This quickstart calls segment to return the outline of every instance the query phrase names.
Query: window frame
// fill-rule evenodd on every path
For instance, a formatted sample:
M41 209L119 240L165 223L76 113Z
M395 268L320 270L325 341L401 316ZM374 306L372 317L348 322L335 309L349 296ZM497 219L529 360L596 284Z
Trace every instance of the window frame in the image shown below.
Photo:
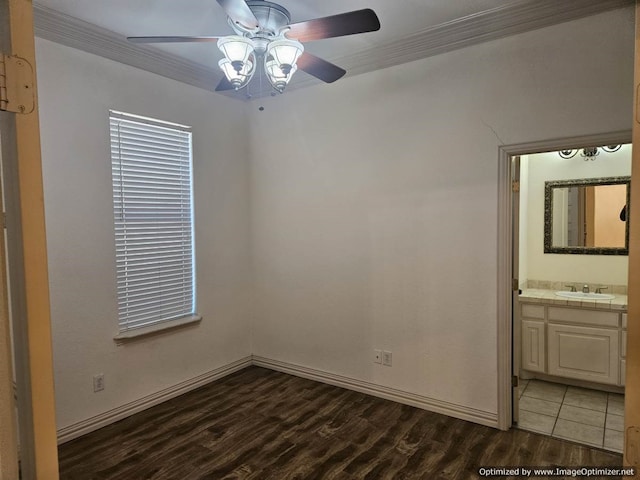
M188 126L109 109L109 137L112 187L114 242L116 257L116 275L118 314L118 334L113 338L117 342L122 342L153 333L199 322L203 318L197 313L193 165L193 145L192 128ZM187 270L183 267L178 274L162 276L162 269L153 279L165 285L163 290L153 290L135 283L152 280L153 275L142 268L128 265L135 257L134 239L127 241L127 225L130 229L144 225L158 225L158 220L164 215L165 219L181 225L173 233L171 253L179 256L183 262L188 258ZM135 242L148 242L151 253L150 263L162 261L166 247L158 240L149 240L145 234L135 238ZM158 174L158 168L168 168L171 175L177 175L177 179L169 192L164 179L148 183L153 174ZM163 319L161 310L168 308L163 304L168 299L183 303L191 308L175 307L175 314ZM157 138L149 141L136 138L123 141L121 129L124 125L124 131L134 135L154 134ZM123 154L123 145L130 148L135 147L148 158L142 160L136 159L137 153ZM124 176L132 173L131 168L138 170L141 180L131 180L125 188ZM153 314L141 313L140 297L156 306L148 308ZM160 158L153 153L160 145L168 150L169 160ZM173 206L177 213L170 208L157 212L152 209L151 205ZM151 231L151 237L167 233L167 229L159 228ZM132 191L141 187L146 192L135 191L136 200L132 196ZM135 274L145 279L131 280ZM184 226L185 214L188 219L188 228ZM132 217L128 224L125 219L126 214ZM190 304L185 299L185 294L189 294ZM188 146L188 154L183 150ZM183 171L186 165L188 174Z

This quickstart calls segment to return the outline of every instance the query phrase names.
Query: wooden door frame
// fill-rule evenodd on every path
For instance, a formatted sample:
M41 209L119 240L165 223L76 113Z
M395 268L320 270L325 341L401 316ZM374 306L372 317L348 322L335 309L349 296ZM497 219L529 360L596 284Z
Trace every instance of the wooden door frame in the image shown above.
M512 191L512 157L516 156L562 150L569 148L631 143L632 132L627 130L602 134L571 137L503 146L499 148L498 235L498 296L497 300L498 326L497 338L498 348L498 400L497 427L504 431L512 427L512 360L514 351L512 343L513 334L512 315L513 300L512 287L513 255L513 239L512 239L514 211ZM636 339L633 344L630 339L628 345L640 346L640 339ZM631 272L631 262L629 262L629 271ZM630 377L627 372L627 382Z
M33 72L30 85L34 106L33 110L22 108L23 113L0 112L0 127L2 134L2 170L4 190L9 278L18 401L18 416L21 470L23 480L43 479L54 480L59 479L57 450L49 294L40 139L35 66L35 42L33 20L33 3L29 0L9 0L0 3L0 50L3 54L20 57L20 65L30 65ZM21 86L29 83L28 79ZM9 109L15 110L10 104Z
M516 346L521 344L521 331L519 319L519 310L513 308L520 288L519 273L519 242L514 240L520 237L519 221L521 181L521 169L522 163L519 155L512 155L508 157L510 161L511 197L511 224L512 252L511 259L512 263L511 268L511 278L518 280L512 281L511 290L512 303L511 316L511 327L512 331L511 336L511 345L512 351L517 351ZM521 365L521 359L516 355L511 355L512 375L516 377L516 382L511 382L512 397L511 406L511 416L513 420L517 422L519 415L519 406L517 394L519 381L519 377L518 373Z
M632 268L632 265L637 265L640 260L640 104L640 0L636 0L635 23L634 86L634 106L631 193L629 216L629 256L628 309L625 397L624 463L628 466L640 467L640 311L640 267Z
M6 249L4 233L0 231L0 272L0 411L0 479L19 478L18 443L17 438L16 406L14 398L13 349L8 302L8 286ZM2 188L0 183L0 200L2 197L1 192ZM2 157L0 153L0 163Z

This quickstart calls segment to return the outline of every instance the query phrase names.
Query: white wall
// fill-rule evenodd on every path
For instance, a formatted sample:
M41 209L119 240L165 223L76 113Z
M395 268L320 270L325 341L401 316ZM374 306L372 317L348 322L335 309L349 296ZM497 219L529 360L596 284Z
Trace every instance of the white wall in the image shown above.
M546 181L594 178L620 176L629 176L631 172L631 145L624 145L619 151L612 153L602 153L592 161L585 161L579 154L568 160L563 159L555 152L544 153L528 156L529 171L528 176L528 198L529 208L528 215L521 218L522 229L527 232L528 258L528 278L533 280L562 281L611 285L627 285L628 269L628 256L544 254L544 185Z
M68 426L212 370L250 354L250 285L248 148L243 133L246 120L242 103L73 49L37 39L37 54L53 334L58 429ZM195 228L198 311L204 316L200 325L117 346L113 339L118 330L108 117L109 108L193 126ZM104 372L106 389L96 395L92 389L92 375Z
M633 13L629 8L456 51L451 53L344 80L331 85L292 92L263 102L266 111L252 115L252 206L256 293L254 354L338 374L493 413L497 412L497 231L498 149L499 145L629 129L632 117ZM374 347L393 351L392 368L372 363Z

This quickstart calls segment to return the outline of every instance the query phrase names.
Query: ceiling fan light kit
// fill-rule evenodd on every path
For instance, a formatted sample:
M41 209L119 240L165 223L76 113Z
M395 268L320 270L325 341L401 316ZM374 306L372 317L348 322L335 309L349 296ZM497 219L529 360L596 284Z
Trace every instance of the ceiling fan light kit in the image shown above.
M249 84L260 64L271 85L277 92L282 93L295 73L299 69L327 83L332 83L340 78L346 73L344 69L306 52L301 42L355 34L379 30L380 24L375 12L370 8L292 24L289 12L278 4L263 0L217 0L228 16L228 23L236 34L224 36L197 36L127 37L131 42L139 43L216 42L224 57L218 64L225 76L217 86L216 91L239 90Z
M260 61L256 57L262 57L266 74L271 84L281 94L297 69L296 62L305 49L300 42L279 37L275 40L260 42L257 46L252 39L240 36L228 36L219 39L217 43L219 49L226 56L218 64L235 90L239 90L249 83L256 70L252 67ZM262 43L266 43L266 52L264 47Z

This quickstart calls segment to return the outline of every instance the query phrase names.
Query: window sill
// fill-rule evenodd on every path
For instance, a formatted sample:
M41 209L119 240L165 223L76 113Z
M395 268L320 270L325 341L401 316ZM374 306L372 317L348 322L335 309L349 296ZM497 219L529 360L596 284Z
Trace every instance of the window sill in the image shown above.
M202 319L201 315L196 314L177 319L160 323L146 327L129 330L120 333L114 337L114 341L119 344L126 343L144 337L170 330L177 329L187 326L199 323Z

